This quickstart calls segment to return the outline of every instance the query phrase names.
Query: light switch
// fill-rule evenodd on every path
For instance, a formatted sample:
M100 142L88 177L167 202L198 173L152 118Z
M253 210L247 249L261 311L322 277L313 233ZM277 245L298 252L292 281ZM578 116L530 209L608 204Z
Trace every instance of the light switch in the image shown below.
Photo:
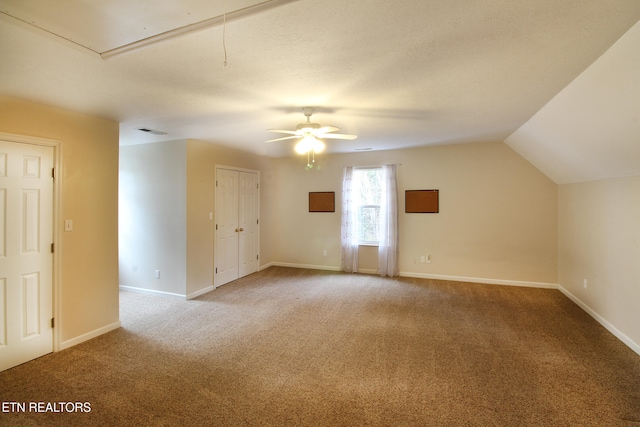
M73 220L65 220L64 223L64 229L67 233L68 232L73 230Z

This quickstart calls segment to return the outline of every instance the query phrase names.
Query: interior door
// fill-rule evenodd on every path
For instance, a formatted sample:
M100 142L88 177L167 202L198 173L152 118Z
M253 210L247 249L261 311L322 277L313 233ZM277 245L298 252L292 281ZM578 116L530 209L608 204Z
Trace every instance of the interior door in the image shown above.
M238 222L238 172L233 170L221 169L216 169L215 226L215 281L217 286L227 283L239 277L238 268L238 252L239 246L238 231L239 227Z
M29 144L0 141L0 371L52 352L53 348L52 316L53 268L52 244L53 240L53 148Z
M254 172L217 168L216 173L215 222L215 283L216 287L252 273L258 271L259 261L259 174Z
M258 231L259 227L258 192L258 177L257 173L239 172L239 187L238 191L239 197L239 256L239 277L243 277L254 272L258 271L259 235Z

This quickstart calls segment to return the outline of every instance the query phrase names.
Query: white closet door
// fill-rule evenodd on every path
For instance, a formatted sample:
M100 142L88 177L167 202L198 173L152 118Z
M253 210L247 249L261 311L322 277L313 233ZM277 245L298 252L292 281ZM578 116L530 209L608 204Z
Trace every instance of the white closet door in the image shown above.
M241 172L239 174L239 249L239 277L243 277L254 272L258 271L259 262L258 258L259 248L259 235L258 184L258 175L255 173Z
M216 168L216 186L215 209L216 214L215 247L215 287L219 286L257 271L259 267L259 174L254 172Z

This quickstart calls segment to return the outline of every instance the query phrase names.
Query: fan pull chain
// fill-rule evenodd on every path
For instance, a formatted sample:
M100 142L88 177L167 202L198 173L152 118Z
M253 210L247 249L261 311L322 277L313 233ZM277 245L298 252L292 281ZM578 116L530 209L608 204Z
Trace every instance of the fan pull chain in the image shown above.
M308 159L307 162L307 169L313 168L313 164L315 163L315 150L310 150L308 151L307 152Z

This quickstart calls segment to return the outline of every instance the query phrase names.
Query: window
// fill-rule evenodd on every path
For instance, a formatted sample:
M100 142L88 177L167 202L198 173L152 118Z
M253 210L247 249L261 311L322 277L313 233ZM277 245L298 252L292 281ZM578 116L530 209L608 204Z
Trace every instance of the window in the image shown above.
M364 168L345 167L343 177L341 231L341 270L352 273L359 271L358 265L359 245L374 245L378 247L378 262L380 275L393 277L398 275L398 265L397 261L398 249L397 189L396 178L396 165L385 165L380 167Z
M354 202L357 207L358 217L358 236L359 244L364 245L378 245L379 241L380 225L380 210L382 198L382 178L383 180L382 168L354 169L353 174Z

